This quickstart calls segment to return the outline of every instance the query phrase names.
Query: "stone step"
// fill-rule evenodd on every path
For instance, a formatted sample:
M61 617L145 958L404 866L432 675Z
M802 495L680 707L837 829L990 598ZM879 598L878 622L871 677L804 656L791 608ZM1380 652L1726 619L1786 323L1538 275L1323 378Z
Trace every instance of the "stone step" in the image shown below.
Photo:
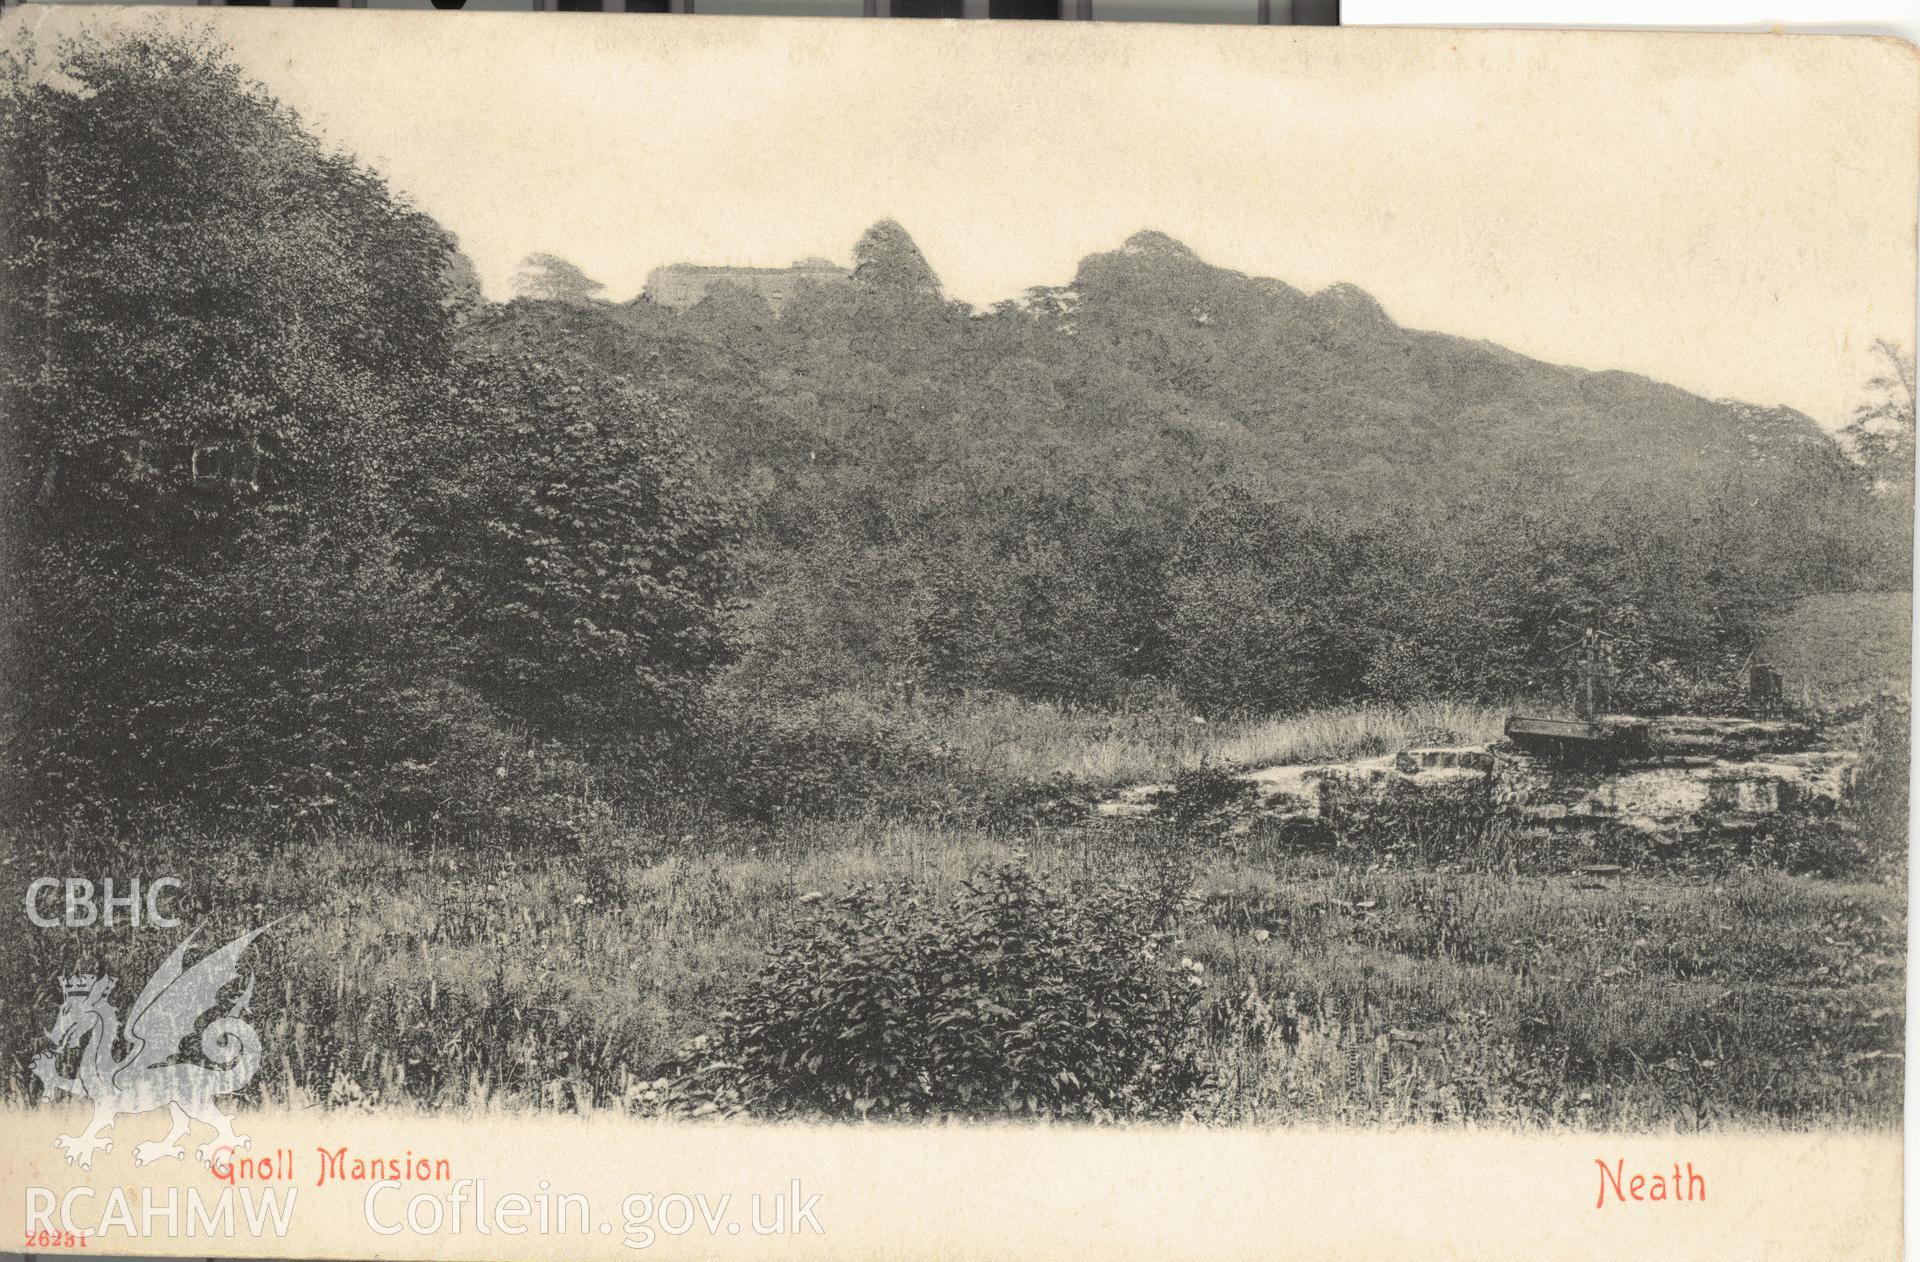
M1431 770L1468 770L1491 772L1493 765L1493 754L1484 746L1464 747L1417 747L1402 751L1395 756L1395 768L1402 773L1412 775Z

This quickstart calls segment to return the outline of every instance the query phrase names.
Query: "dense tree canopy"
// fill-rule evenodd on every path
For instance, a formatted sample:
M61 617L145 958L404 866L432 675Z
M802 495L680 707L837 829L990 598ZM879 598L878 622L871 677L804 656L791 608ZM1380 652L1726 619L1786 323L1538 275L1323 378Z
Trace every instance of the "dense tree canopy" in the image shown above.
M0 391L4 391L8 568L7 779L33 807L88 801L270 804L297 812L382 800L400 768L452 769L455 733L548 724L553 710L590 698L603 709L679 693L725 654L729 574L725 504L689 490L693 457L665 409L632 388L529 359L491 359L458 333L485 301L449 235L360 164L327 149L203 37L138 30L68 39L46 63L23 53L0 69L0 311ZM517 640L533 639L548 677L528 678Z
M744 668L754 685L820 689L906 673L933 685L1108 703L1142 682L1174 683L1201 708L1270 710L1347 697L1551 693L1563 685L1565 649L1589 625L1617 637L1622 660L1661 677L1725 675L1767 613L1803 592L1906 584L1911 539L1866 472L1807 418L1791 411L1706 400L1637 376L1556 368L1486 344L1400 328L1370 297L1348 285L1313 294L1213 267L1171 238L1148 231L1082 263L1075 280L978 313L947 301L903 228L885 220L856 244L854 284L806 286L775 318L762 302L723 288L682 315L637 302L569 334L680 399L735 478L761 486L754 564L756 641Z
M0 148L4 148L4 379L16 646L12 695L46 787L93 781L125 796L221 796L235 787L297 778L317 801L404 736L361 721L406 671L430 597L392 569L388 536L400 519L408 411L448 361L450 324L439 300L452 242L435 223L393 199L377 176L322 147L214 49L189 36L138 34L68 42L54 72L19 61L8 66L0 98Z
M1797 412L1702 399L1641 377L1547 366L1491 345L1402 328L1351 285L1314 293L1221 269L1154 231L1083 261L1074 280L978 311L952 300L904 227L884 219L854 244L852 276L806 282L780 305L723 285L689 310L600 301L601 287L564 258L531 256L515 302L491 305L451 237L357 162L327 149L210 42L151 31L74 38L42 62L24 53L0 67L0 393L5 409L7 756L27 805L262 802L300 813L348 805L446 819L514 809L518 764L656 784L668 768L702 764L701 741L732 751L826 697L895 686L1117 705L1139 689L1173 689L1200 711L1288 711L1342 699L1540 695L1563 687L1566 648L1590 628L1612 636L1632 704L1689 703L1727 679L1770 612L1802 594L1909 584L1913 375L1898 351L1842 447Z
M511 307L472 330L455 373L456 414L463 421L435 462L444 475L422 510L454 602L454 627L472 645L467 666L476 689L553 735L590 745L658 736L684 724L699 684L730 656L736 515L730 500L701 488L696 454L683 439L684 419L661 400L540 339L538 322L526 330Z

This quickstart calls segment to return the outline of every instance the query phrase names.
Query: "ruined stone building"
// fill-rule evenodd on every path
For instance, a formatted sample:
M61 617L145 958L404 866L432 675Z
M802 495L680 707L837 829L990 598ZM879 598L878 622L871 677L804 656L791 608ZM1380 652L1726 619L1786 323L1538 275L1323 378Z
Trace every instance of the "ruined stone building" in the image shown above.
M689 264L674 264L654 268L648 275L641 299L680 311L697 304L719 285L732 285L763 297L777 313L803 282L840 283L851 277L851 270L813 256L783 269Z

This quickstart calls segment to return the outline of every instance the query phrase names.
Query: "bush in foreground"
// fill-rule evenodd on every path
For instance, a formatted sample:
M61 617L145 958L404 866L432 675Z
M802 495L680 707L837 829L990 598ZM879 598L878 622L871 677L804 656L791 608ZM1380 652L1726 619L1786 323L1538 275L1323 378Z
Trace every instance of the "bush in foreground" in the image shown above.
M1166 961L1163 936L1143 930L1148 895L1126 888L1067 898L1048 891L1018 862L965 882L949 904L907 882L884 893L859 886L775 943L771 962L747 987L724 1024L724 1051L738 1064L743 1098L755 1113L841 1117L1020 1116L1098 1120L1176 1116L1198 1082L1196 1016L1201 990L1196 966Z

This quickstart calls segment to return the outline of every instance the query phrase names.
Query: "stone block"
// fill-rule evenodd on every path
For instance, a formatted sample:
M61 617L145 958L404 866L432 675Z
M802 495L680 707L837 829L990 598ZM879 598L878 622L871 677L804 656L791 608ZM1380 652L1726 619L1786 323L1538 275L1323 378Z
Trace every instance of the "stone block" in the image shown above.
M1741 759L1770 754L1803 752L1816 746L1817 734L1809 725L1787 721L1693 716L1668 716L1652 719L1648 725L1648 748L1655 757L1703 755L1723 759Z
M1462 747L1420 747L1404 750L1395 756L1395 768L1403 774L1413 775L1432 770L1467 770L1491 772L1493 764L1493 755L1485 746L1466 746Z

